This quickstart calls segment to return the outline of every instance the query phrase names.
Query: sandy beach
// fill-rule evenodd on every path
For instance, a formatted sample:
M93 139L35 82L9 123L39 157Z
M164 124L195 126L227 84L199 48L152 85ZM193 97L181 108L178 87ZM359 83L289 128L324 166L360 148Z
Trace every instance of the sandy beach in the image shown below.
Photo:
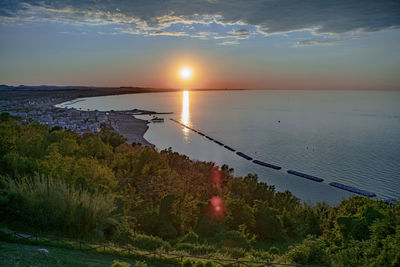
M91 97L109 95L111 95L145 93L153 93L160 92L177 91L177 89L138 88L91 88L87 87L77 88L70 87L66 88L60 87L47 87L44 89L39 86L37 87L25 87L22 89L17 87L7 86L3 89L0 85L0 99L11 102L0 107L0 112L8 112L19 111L25 102L27 103L36 102L42 107L48 106L49 112L57 105L69 101L82 101L81 97ZM135 118L130 112L122 111L113 111L109 113L109 119L115 122L113 126L118 132L127 138L127 143L130 144L134 142L139 143L145 146L155 147L143 137L148 128L148 122L144 120ZM141 111L150 113L153 111Z
M68 86L64 87L60 86L24 86L20 87L0 85L0 99L10 103L16 107L16 110L8 104L5 104L4 107L0 106L0 112L8 112L19 111L21 108L17 102L23 103L38 102L43 107L48 105L50 110L57 105L69 101L82 101L80 98L112 95L150 93L181 91L178 89L149 88L131 87L80 87ZM110 113L110 119L115 122L114 129L127 138L127 144L134 142L147 146L155 147L143 137L148 128L147 121L135 118L134 115L123 112L115 111ZM194 89L192 91L224 91L227 89ZM151 114L158 114L151 111L141 111Z
M135 118L134 116L126 113L120 112L111 112L110 115L110 119L114 121L116 126L115 130L127 138L127 144L135 143L139 143L145 146L149 146L154 147L154 145L147 141L144 137L144 135L148 128L147 121Z

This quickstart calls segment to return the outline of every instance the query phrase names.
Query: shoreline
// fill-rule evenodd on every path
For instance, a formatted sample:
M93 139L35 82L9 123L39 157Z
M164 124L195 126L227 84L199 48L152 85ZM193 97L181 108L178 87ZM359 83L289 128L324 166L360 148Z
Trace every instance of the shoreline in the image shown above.
M149 128L149 122L148 120L136 118L134 115L167 114L169 112L157 112L146 110L141 110L135 109L129 110L109 111L87 110L87 111L74 108L69 108L68 106L84 100L78 96L73 94L60 97L48 95L46 97L42 96L36 97L24 98L23 100L5 101L0 101L1 102L10 102L9 108L22 109L30 110L41 109L41 115L47 116L58 113L62 109L65 115L59 116L60 117L71 119L67 114L76 113L80 113L79 121L70 121L67 126L75 125L76 122L88 128L82 128L74 131L81 135L83 131L91 131L95 133L101 128L88 129L95 125L89 119L89 122L81 119L86 118L96 117L97 128L102 122L126 138L127 138L126 142L129 146L133 143L137 143L154 148L157 147L144 138L144 136ZM47 124L52 127L52 124L38 119L33 119L40 123ZM0 104L0 110L3 111L10 112L10 110L3 110ZM54 115L52 120L53 122L58 115ZM97 120L97 116L102 118L102 120Z
M1 90L0 95L5 97L0 102L0 113L7 112L14 116L22 117L22 121L27 122L31 120L50 126L50 127L59 126L64 129L72 130L80 135L87 131L95 133L99 131L102 124L112 129L127 138L126 144L136 143L154 148L156 146L145 139L144 135L149 128L148 121L134 117L134 115L159 114L168 114L168 112L160 113L152 111L135 109L131 110L112 111L82 110L67 107L70 105L84 100L80 98L120 94L127 94L125 90L120 91L106 92L94 89L88 94L88 90L69 90L69 93L64 90L53 90L41 91L38 96L36 90L12 91ZM147 92L128 92L131 94L153 92L155 91L148 90Z
M114 126L115 124L114 130L125 137L127 139L126 143L130 144L135 143L139 143L144 146L148 146L153 148L156 146L144 138L144 136L147 131L149 127L148 125L148 121L136 118L132 115L122 112L115 111L109 114L110 120L114 121Z
M144 136L148 129L148 121L134 117L134 115L155 114L167 114L170 112L158 112L143 110L115 111L100 112L95 110L89 111L78 110L65 107L60 107L61 104L70 105L82 101L81 98L105 96L131 94L176 92L181 90L179 89L145 88L135 87L121 87L117 88L111 87L107 88L79 87L59 87L55 86L41 87L28 87L19 88L11 86L0 90L0 98L5 103L0 103L0 112L8 112L17 116L22 113L19 111L23 110L27 113L33 108L37 110L42 109L46 110L47 114L55 113L59 110L74 110L91 114L97 113L108 114L108 125L127 139L126 144L138 143L155 148L155 145L146 140ZM194 91L221 91L242 90L244 89L191 89ZM35 118L30 118L43 124L48 124L48 122ZM33 107L31 103L37 103ZM29 118L26 115L21 117Z

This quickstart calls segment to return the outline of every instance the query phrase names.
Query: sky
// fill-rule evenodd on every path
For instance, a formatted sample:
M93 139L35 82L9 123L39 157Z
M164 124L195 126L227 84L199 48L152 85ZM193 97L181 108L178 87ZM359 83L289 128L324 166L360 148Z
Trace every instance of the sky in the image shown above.
M356 90L400 90L400 1L372 0L197 0L29 0L0 0L0 84L21 85L135 86L165 88L214 88ZM179 69L186 66L193 70L192 79L184 80L179 77Z

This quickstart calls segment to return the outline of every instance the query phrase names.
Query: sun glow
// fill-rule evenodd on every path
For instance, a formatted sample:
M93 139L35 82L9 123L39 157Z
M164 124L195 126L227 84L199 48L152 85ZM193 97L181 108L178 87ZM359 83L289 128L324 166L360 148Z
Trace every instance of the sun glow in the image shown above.
M192 74L192 70L190 68L186 67L185 67L181 69L180 68L179 74L181 78L186 80L191 78Z

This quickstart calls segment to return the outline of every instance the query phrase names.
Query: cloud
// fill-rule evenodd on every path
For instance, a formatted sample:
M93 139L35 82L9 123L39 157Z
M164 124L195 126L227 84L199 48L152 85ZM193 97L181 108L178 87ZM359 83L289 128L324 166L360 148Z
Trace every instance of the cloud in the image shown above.
M148 34L151 36L173 36L177 37L188 36L188 34L184 32L171 32L159 31L155 31L157 32L152 32Z
M231 41L226 41L218 43L216 44L223 46L231 45L235 45L239 44L239 41L235 40Z
M240 35L248 35L250 31L247 29L242 29L244 28L233 31L233 33Z
M322 45L331 45L348 40L355 39L359 39L359 36L356 36L353 35L349 36L336 36L317 38L307 39L296 42L296 46L303 46Z
M211 32L197 32L197 33L190 35L190 37L195 38L197 38L203 40L207 40L210 38L208 37L214 34Z
M303 40L296 42L296 46L304 46L319 45L323 44L324 45L334 44L338 42L340 42L339 41L335 39L331 40L327 40L321 39L323 40L315 39L305 39L307 40Z
M259 0L255 1L235 0L138 0L134 1L126 0L32 0L3 0L0 6L0 23L12 23L16 21L48 21L64 23L93 25L116 24L126 32L147 35L166 35L170 33L175 36L193 36L197 38L207 38L203 35L196 34L196 27L202 28L198 31L204 32L203 27L210 26L214 27L220 26L221 30L216 36L229 36L235 40L248 38L253 34L261 34L266 35L305 30L309 30L316 34L340 34L357 31L362 32L373 32L389 28L398 28L400 24L400 0L332 0L328 1L314 0ZM328 44L329 40L303 40L298 45L305 45L321 43ZM169 28L184 25L194 26L195 29L178 30Z

